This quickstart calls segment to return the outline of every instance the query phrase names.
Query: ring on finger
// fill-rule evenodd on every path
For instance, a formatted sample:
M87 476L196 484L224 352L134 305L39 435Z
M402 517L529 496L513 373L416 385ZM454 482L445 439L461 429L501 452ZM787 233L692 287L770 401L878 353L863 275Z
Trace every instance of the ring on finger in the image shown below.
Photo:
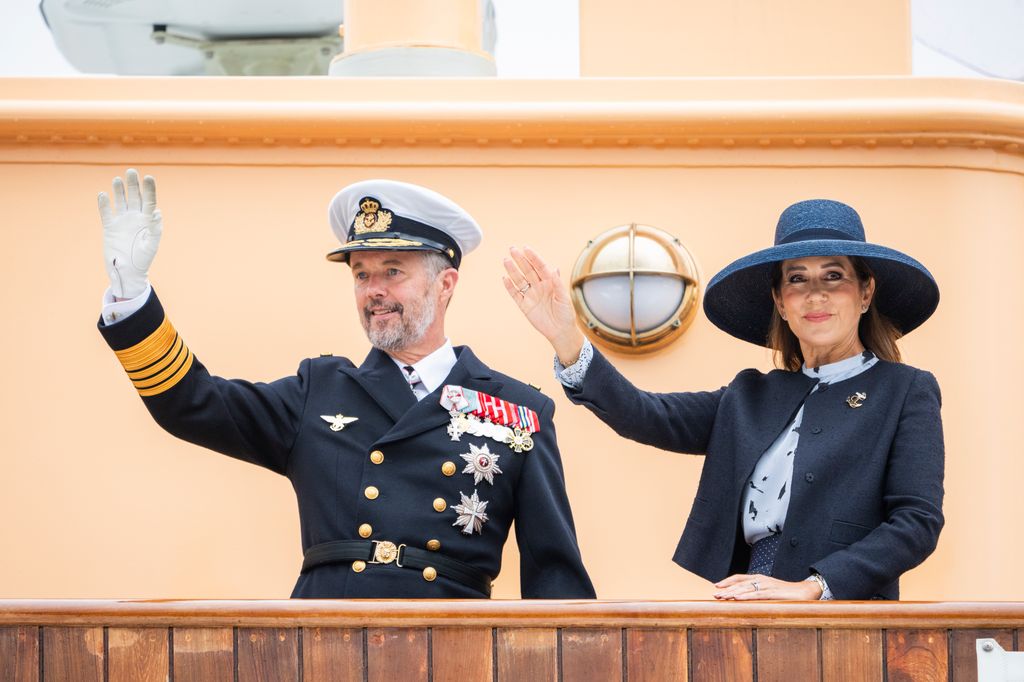
M531 284L527 282L524 286L518 289L518 292L525 295L526 291L527 291L531 288Z
M754 580L756 581L752 581L753 591L759 591L759 588L758 581Z

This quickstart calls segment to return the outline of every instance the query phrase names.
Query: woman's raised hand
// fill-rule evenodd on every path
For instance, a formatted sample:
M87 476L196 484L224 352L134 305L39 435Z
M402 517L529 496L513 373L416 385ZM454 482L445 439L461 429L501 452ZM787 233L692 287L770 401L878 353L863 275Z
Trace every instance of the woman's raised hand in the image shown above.
M576 362L583 344L583 335L576 326L574 310L567 287L561 281L558 271L549 267L537 253L528 247L511 247L510 254L503 262L507 273L502 279L507 291L531 324L551 343L562 364L568 366Z

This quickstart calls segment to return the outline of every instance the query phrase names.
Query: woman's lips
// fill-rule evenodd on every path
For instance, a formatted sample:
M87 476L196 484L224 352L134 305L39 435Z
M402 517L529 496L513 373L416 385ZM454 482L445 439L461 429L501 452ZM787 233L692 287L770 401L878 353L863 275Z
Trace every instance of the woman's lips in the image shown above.
M810 322L823 322L831 318L832 315L829 313L811 313L804 315L804 319Z

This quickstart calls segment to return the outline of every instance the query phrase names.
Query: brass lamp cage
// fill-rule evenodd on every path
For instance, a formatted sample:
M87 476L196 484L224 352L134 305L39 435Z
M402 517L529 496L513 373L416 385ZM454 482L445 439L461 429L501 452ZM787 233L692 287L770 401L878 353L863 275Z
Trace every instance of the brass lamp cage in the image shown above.
M642 354L663 348L681 336L690 325L697 312L700 284L694 259L678 239L663 230L650 226L633 223L608 230L588 242L576 261L571 278L572 299L577 316L591 341L610 349L631 354ZM683 295L675 310L666 321L653 329L638 332L636 322L635 282L638 275L676 278L683 282ZM629 278L629 331L619 330L604 324L589 308L583 293L583 284L589 280L624 275ZM636 241L638 237L649 239L662 247L672 260L674 269L669 270L637 264ZM595 270L595 263L606 248L620 239L629 240L625 259L612 265L604 264L600 270Z

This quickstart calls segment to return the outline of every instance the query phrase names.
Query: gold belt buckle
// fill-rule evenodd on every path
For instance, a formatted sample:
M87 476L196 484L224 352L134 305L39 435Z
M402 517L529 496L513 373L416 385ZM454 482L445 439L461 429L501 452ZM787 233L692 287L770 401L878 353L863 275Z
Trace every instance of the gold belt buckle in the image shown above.
M397 566L402 567L399 557L401 549L406 544L396 545L391 541L373 540L374 546L374 558L368 563L375 564L387 564L395 562Z

